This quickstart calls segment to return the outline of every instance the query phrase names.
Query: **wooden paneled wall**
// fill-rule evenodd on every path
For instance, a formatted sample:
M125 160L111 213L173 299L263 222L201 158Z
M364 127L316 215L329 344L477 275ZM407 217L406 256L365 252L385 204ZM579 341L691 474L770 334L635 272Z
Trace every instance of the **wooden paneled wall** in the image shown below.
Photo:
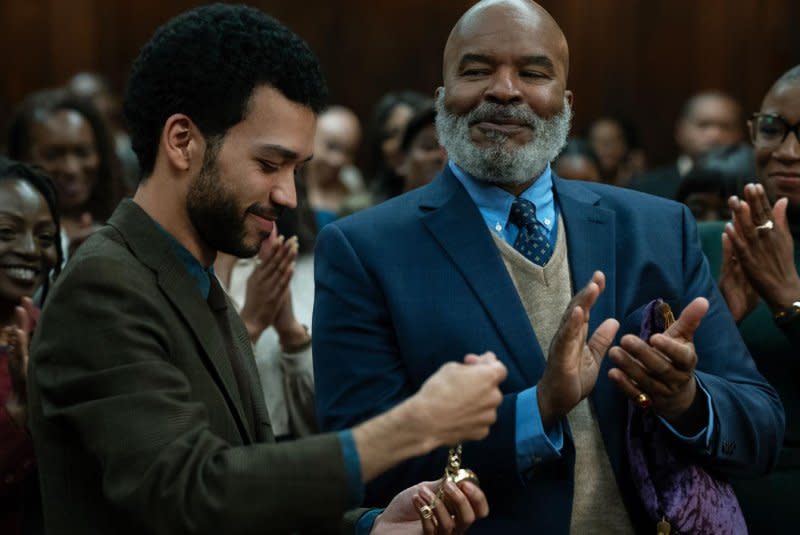
M794 33L800 20L800 1L790 0L541 0L565 30L571 49L570 87L575 91L576 131L582 131L593 117L610 112L624 114L640 127L644 144L652 162L662 162L674 157L673 124L682 102L694 92L714 87L734 94L748 113L755 110L768 86L781 72L800 62L800 42ZM282 20L308 41L320 58L329 82L334 102L350 106L365 120L379 96L390 89L411 88L431 94L440 81L441 52L450 28L472 0L246 0ZM77 71L92 70L105 73L118 88L123 88L130 63L153 30L170 17L201 2L181 0L0 0L0 120L28 91L61 84Z

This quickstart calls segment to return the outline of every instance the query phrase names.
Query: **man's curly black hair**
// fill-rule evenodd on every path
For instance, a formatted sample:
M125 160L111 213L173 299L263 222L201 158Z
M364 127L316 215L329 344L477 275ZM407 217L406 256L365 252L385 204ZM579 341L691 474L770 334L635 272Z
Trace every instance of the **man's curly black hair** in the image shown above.
M138 157L143 179L153 173L161 133L167 118L176 113L185 114L194 122L207 139L225 136L227 130L244 119L254 88L265 85L275 88L290 100L306 106L318 114L326 107L327 88L317 59L305 42L277 20L252 7L215 4L190 10L172 19L158 29L134 62L124 102L124 110L128 122L133 149Z

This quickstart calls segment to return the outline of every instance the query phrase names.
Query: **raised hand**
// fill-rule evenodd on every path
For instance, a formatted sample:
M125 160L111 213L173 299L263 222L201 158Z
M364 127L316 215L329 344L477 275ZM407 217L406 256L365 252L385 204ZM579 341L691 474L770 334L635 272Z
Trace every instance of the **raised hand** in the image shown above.
M485 438L497 417L497 408L504 399L498 385L506 378L507 370L492 352L481 355L466 355L464 364L453 362L447 363L425 381L418 392L390 410L351 429L361 463L363 482L369 481L389 468L406 459L426 454L437 447Z
M719 283L719 288L734 319L737 323L741 321L754 310L758 303L760 297L750 283L741 265L735 255L734 249L730 239L727 234L722 234L722 259Z
M290 298L289 284L294 271L294 264L298 251L298 242L296 236L286 240L282 235L276 237L274 233L269 239L263 242L258 254L258 262L247 282L245 301L240 314L247 328L251 341L255 343L263 331L274 323L286 301Z
M459 535L465 533L476 519L485 518L489 512L489 507L484 493L476 486L469 482L463 482L457 485L450 482L444 486L443 500L434 500L435 490L439 481L420 483L403 491L395 497L381 515L377 517L370 535L415 535L419 534L430 535L438 534L449 535ZM431 516L424 515L424 507L435 502Z
M24 297L20 306L15 307L15 322L2 331L8 347L8 365L12 389L11 394L6 403L6 408L9 414L19 426L24 426L26 418L27 394L27 374L29 351L29 342L28 338L32 327L33 305L30 298Z
M794 244L786 215L788 200L784 198L780 199L771 207L763 186L759 184L747 184L744 190L745 201L733 196L728 202L734 215L734 223L726 225L725 233L731 244L744 273L754 289L774 311L787 307L800 298L800 279L794 261Z
M605 287L605 275L599 271L594 273L591 281L571 300L562 317L561 324L550 346L547 363L542 377L537 386L537 394L541 418L545 429L549 428L556 420L565 415L592 391L596 382L602 360L619 327L619 323L613 319L607 319L599 326L587 341L590 310Z
M683 432L700 431L707 420L705 405L697 402L699 398L696 380L694 373L698 359L693 342L694 335L710 305L705 298L699 297L692 301L682 312L679 318L662 334L654 334L648 342L634 335L626 335L621 340L621 345L612 348L608 353L617 368L609 370L609 376L626 396L636 401L642 392L650 397L653 409Z
M506 377L507 370L491 351L480 356L468 354L465 358L466 365L453 362L445 364L423 384L418 393L407 401L414 403L420 417L428 420L421 425L428 430L436 446L454 444L469 440L477 440L487 437L490 427L496 420L496 410L502 401L499 385Z

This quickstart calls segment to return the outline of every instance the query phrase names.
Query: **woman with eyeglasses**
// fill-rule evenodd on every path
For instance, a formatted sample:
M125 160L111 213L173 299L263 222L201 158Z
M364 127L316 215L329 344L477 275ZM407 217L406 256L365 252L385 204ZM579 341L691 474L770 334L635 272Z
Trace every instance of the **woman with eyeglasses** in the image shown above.
M783 448L773 472L762 479L733 482L751 533L796 533L796 503L800 486L800 273L800 126L800 64L779 78L765 96L760 111L754 114L748 124L755 155L758 183L745 185L742 197L734 196L728 200L733 220L724 225L720 241L720 225L711 236L709 225L698 225L713 272L718 272L720 290L760 371L779 392L785 409L786 424ZM744 444L740 447L757 448L758 444Z

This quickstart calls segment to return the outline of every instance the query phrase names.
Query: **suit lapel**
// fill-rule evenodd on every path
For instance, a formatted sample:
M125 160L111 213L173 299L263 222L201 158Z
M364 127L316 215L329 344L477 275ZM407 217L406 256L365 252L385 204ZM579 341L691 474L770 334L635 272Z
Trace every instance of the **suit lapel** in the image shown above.
M599 270L606 275L606 287L591 311L589 334L593 332L601 322L616 315L616 284L615 213L597 205L602 197L579 184L554 177L554 184L558 201L565 223L573 285L576 293L589 281L594 271ZM601 432L612 466L617 474L621 473L621 457L616 453L622 451L624 418L615 418L613 422L604 416L624 414L624 399L611 381L607 379L608 370L613 366L607 355L602 364L596 385L590 396L595 407Z
M203 298L194 282L172 250L166 238L146 213L131 200L124 200L109 221L109 225L117 229L138 259L157 273L158 283L162 291L175 307L193 333L203 350L201 361L212 375L223 394L246 442L252 442L233 371L227 355L222 334L208 304Z
M259 442L271 442L275 439L271 430L271 426L260 380L249 336L230 298L228 298L227 307L227 315L234 341L240 353L249 383L249 387L252 393L253 407L255 421L253 430L256 438Z
M528 384L535 384L541 375L544 365L544 358L521 301L483 218L469 195L447 167L430 187L420 206L426 212L422 217L422 222L445 251L484 307L507 347L510 355Z

